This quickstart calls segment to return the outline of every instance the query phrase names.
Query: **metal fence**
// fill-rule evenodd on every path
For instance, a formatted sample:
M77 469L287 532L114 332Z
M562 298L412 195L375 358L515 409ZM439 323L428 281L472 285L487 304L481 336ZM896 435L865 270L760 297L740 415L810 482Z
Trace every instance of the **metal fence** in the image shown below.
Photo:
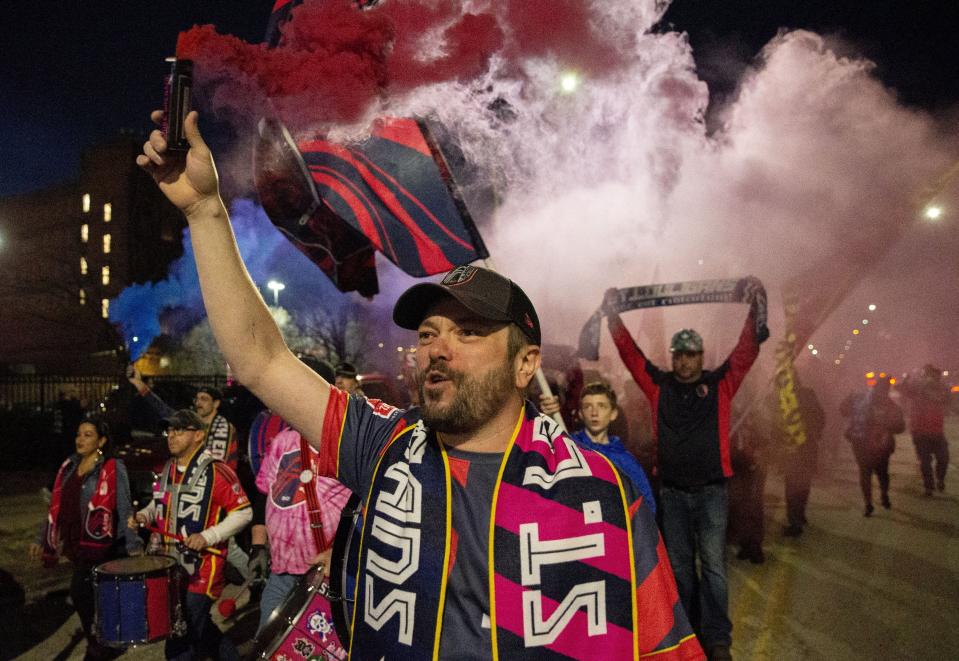
M13 375L0 375L0 410L20 409L25 408L43 412L50 411L61 398L76 397L88 407L102 399L114 388L127 385L127 380L109 376ZM199 386L210 386L221 388L227 384L226 375L166 375L147 378L148 381L189 383Z

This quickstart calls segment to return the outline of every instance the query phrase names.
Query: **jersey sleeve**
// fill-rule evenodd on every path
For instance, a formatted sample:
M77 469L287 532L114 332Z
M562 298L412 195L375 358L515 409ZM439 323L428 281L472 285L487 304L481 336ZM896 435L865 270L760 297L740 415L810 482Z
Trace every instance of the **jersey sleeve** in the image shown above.
M754 314L751 310L746 319L737 344L722 367L723 374L720 388L724 390L730 399L735 395L749 370L759 355L760 345L756 332L756 323Z
M657 384L663 372L649 361L634 340L618 314L613 314L608 317L608 328L616 347L623 362L649 401L655 405L658 395L659 386Z
M637 617L640 624L638 632L639 657L670 661L681 661L705 659L705 655L689 623L678 594L672 569L652 511L640 495L630 508L636 584ZM627 493L637 495L634 489L627 488Z
M331 388L320 444L319 473L337 479L352 491L365 497L377 460L382 450L395 435L406 426L403 412L379 400L349 395L336 387Z
M214 500L226 514L250 506L248 498L240 483L238 476L228 465L219 461L213 463L215 473Z

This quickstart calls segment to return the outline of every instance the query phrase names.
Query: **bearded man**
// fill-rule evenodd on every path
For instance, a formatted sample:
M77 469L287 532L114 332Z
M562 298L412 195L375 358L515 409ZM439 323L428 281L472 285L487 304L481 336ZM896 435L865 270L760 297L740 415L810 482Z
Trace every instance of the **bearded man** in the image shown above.
M401 296L394 309L395 322L418 333L416 364L421 408L405 411L336 389L292 355L241 260L219 190L213 158L199 134L195 111L184 122L191 150L185 156L168 153L162 134L155 130L137 160L189 221L205 305L218 343L237 378L319 449L318 472L338 479L365 500L350 643L352 658L459 659L634 658L656 652L661 659L697 659L703 656L682 609L651 510L606 458L580 447L524 399L524 392L539 366L541 333L536 310L520 286L488 270L469 266L455 268L439 283L417 284Z

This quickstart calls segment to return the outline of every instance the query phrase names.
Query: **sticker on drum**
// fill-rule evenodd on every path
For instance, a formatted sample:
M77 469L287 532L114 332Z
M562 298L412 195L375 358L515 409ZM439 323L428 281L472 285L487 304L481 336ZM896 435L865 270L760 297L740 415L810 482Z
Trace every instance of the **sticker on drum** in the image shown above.
M347 658L347 650L342 643L334 626L333 613L334 604L338 605L336 596L331 594L321 566L317 566L301 578L281 606L273 612L257 639L255 658L279 660L286 658L315 658L341 661Z
M315 567L302 577L284 601L271 615L256 640L253 658L281 661L302 658L324 659L328 661L341 661L348 658L349 628L352 612L355 583L355 553L354 542L359 540L360 501L354 494L343 509L333 548L329 581L325 578L322 566Z
M95 600L95 616L94 629L97 639L104 645L120 648L149 643L185 634L187 625L183 616L184 582L177 562L173 557L158 555L146 555L108 561L93 569L93 584Z

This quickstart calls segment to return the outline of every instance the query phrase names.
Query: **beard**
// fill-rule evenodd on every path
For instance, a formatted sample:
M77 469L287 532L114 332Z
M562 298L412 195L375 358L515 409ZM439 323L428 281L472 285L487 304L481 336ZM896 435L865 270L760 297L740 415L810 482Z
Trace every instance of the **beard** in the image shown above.
M450 369L444 361L431 361L430 365L418 374L418 389L420 398L422 419L427 427L434 431L453 434L469 433L476 430L498 413L515 392L511 365L507 362L489 370L484 374L476 376ZM430 398L424 387L427 373L433 370L441 372L455 387L452 401L444 405Z

